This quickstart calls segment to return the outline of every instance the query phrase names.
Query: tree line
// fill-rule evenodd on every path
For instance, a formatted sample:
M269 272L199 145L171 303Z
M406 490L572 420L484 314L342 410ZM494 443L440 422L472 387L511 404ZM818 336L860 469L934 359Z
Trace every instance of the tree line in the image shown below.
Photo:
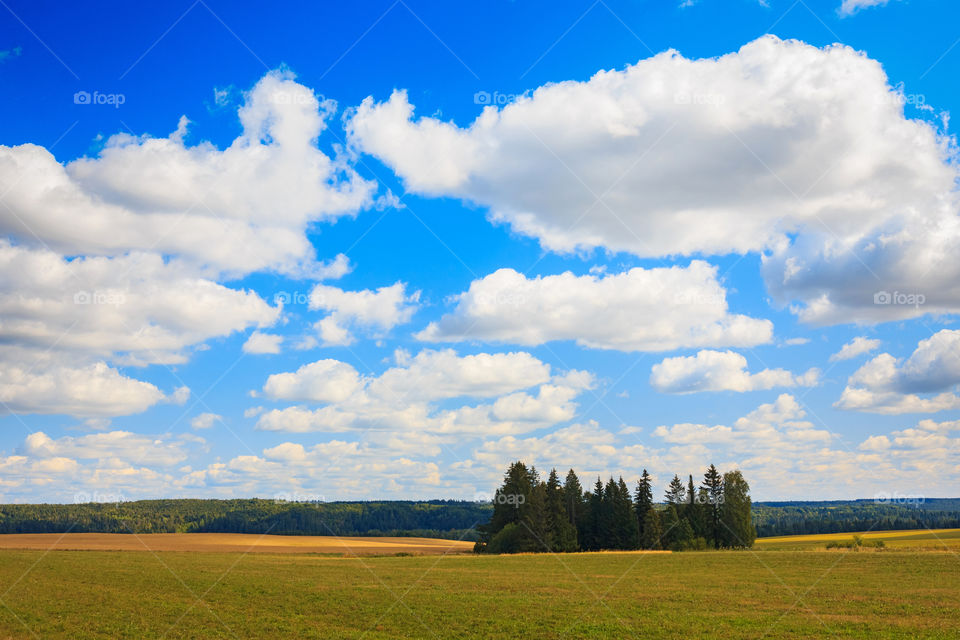
M654 500L651 477L645 468L632 493L622 477L615 481L612 475L605 484L599 476L591 491L585 491L572 468L561 483L555 468L544 481L536 469L518 461L511 464L493 498L493 512L489 522L478 527L479 535L475 551L491 553L547 552L569 552L581 550L679 550L715 548L747 548L753 545L757 533L752 522L749 486L741 472L736 470L722 474L711 464L699 485L695 485L692 474L685 483L675 474L660 505Z
M904 499L880 497L873 499L811 502L805 501L759 503L754 505L753 513L754 523L760 536L796 535L889 530L960 528L960 499L924 498L912 496Z
M438 500L422 501L348 502L315 502L260 499L168 499L102 503L62 504L16 504L0 505L0 533L52 533L75 532L120 533L264 533L292 535L385 536L415 536L473 540L478 537L474 527L490 518L490 505L471 501Z
M307 502L265 499L168 499L109 503L55 504L0 504L0 533L60 533L67 532L134 533L193 532L270 533L295 535L408 536L439 537L475 541L481 538L476 526L491 521L494 509L492 501L425 500L421 501ZM919 500L862 500L815 502L753 502L750 509L758 535L765 536L930 528L960 528L960 499L931 499ZM657 505L662 529L668 530L674 521L666 505ZM709 544L709 538L698 526L696 509L685 513L692 529ZM602 501L613 504L614 493L605 486ZM578 546L591 538L586 531L577 530ZM595 488L586 495L599 495ZM681 515L684 507L679 505L677 515ZM585 513L586 505L575 512Z

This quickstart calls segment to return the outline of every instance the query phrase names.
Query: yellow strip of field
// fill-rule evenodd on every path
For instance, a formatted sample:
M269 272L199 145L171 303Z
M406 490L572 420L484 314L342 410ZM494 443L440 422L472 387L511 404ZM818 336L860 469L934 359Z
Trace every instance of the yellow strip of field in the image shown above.
M65 534L0 534L0 549L24 549L162 551L293 553L323 553L351 555L377 555L403 553L419 555L432 555L470 552L473 548L473 542L440 539L407 537L365 537L297 536L221 533L108 534L91 533L69 533Z
M954 551L960 550L960 529L916 529L910 530L855 532L769 537L756 539L756 548L769 550L782 549L822 548L831 542L846 542L852 540L854 535L861 536L865 543L882 540L886 547L897 549L936 549Z

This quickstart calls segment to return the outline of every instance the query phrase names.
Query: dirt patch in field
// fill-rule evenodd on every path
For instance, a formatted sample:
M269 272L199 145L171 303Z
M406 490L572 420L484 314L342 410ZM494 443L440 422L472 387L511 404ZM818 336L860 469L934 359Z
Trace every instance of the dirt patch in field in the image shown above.
M277 535L201 533L185 534L120 534L69 533L65 534L0 534L0 549L167 551L280 553L314 553L351 555L386 555L403 553L421 555L471 552L473 548L473 542L426 538L386 537L285 536Z

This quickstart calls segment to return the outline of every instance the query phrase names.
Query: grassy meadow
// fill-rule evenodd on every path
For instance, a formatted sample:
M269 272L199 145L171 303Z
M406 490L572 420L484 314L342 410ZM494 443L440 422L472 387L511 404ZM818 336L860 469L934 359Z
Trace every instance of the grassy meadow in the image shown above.
M756 551L694 552L658 554L622 552L551 555L482 556L457 554L426 556L333 556L302 553L238 553L159 551L0 550L0 638L280 638L630 638L960 638L960 557L952 553L889 549L871 553L777 550L761 540Z

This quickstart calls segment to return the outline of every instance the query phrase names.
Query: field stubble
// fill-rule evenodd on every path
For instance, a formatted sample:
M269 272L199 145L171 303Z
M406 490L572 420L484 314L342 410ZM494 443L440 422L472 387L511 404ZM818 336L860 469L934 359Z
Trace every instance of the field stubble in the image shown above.
M0 550L0 581L5 591L0 609L0 637L87 638L112 637L144 638L279 637L353 638L503 638L526 637L600 638L960 638L960 557L950 553L921 553L893 549L880 553L799 552L794 551L688 552L677 554L618 553L514 556L328 557L299 554Z

